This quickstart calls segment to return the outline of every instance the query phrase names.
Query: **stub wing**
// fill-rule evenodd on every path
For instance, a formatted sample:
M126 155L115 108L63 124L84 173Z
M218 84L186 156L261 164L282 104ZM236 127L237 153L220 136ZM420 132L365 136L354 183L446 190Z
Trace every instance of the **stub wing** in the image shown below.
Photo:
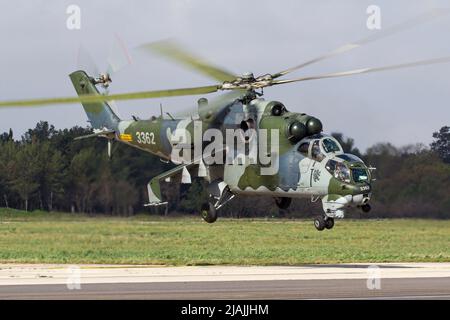
M167 204L167 201L164 201L161 193L160 182L165 179L172 177L181 173L183 176L182 180L185 179L190 179L190 175L187 169L195 165L195 163L190 163L184 164L179 165L172 169L162 173L159 175L151 179L147 186L148 193L149 197L149 203L143 206L157 206ZM185 174L188 177L184 177ZM187 182L188 183L191 181Z
M113 139L115 135L115 131L113 130L100 130L98 131L97 131L92 134L81 136L74 138L74 140L79 140L91 138L101 137Z

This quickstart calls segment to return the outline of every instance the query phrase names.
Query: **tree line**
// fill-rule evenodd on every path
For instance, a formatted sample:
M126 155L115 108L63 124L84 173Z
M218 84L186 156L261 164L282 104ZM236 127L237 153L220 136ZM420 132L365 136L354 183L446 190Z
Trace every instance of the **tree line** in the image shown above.
M11 130L0 135L0 206L30 211L35 210L78 212L91 214L130 215L140 212L148 212L152 214L163 214L164 210L142 207L148 201L146 186L150 179L160 173L171 168L170 164L163 163L157 157L119 143L113 144L112 159L107 158L106 139L90 139L74 140L74 138L92 133L91 129L76 126L72 128L59 130L46 122L41 121L16 140ZM450 128L446 126L433 134L434 141L430 146L418 145L396 147L389 143L378 143L361 153L354 145L354 140L339 133L333 134L341 143L345 151L360 156L366 163L376 167L372 211L366 216L375 217L423 217L450 218ZM221 209L221 215L237 217L268 216L307 217L321 212L321 203L311 203L307 200L295 200L288 210L279 210L272 199L265 197L238 197ZM189 185L173 183L162 186L169 198L169 211L195 215L205 194L202 182L195 180ZM362 213L357 210L353 214L361 217Z

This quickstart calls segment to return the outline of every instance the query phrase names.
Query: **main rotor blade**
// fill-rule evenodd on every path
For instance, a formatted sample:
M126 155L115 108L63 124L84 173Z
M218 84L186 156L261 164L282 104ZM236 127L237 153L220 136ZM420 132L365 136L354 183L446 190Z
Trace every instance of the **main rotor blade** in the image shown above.
M299 69L307 66L327 59L343 53L348 52L363 45L391 36L395 34L412 28L448 14L450 13L450 10L446 8L440 8L434 9L428 12L405 21L399 24L392 26L353 43L346 44L334 50L323 55L305 62L301 64L272 75L272 78L275 79Z
M87 49L84 46L80 45L79 48L77 56L77 69L80 70L84 70L89 74L96 76L98 76L100 73L99 69L97 65Z
M218 67L214 66L207 62L203 59L191 53L184 49L178 44L173 41L166 40L140 46L139 48L149 51L150 50L170 59L174 60L192 69L200 72L214 79L222 82L226 81L230 81L235 80L237 76L228 71Z
M131 100L152 98L167 97L192 95L212 93L218 91L218 85L212 85L210 86L188 88L172 89L167 90L147 91L106 95L84 95L77 97L68 97L41 99L20 100L10 101L0 101L0 107L15 107L19 106L24 107L48 105L61 104L84 103L88 103L101 102L113 100L117 101L120 100Z
M349 71L339 72L320 75L314 76L303 77L295 79L279 80L273 81L271 85L276 85L288 83L304 81L321 79L330 78L342 77L360 74L377 72L384 71L409 68L413 67L429 65L445 63L450 63L450 56L444 57L435 59L425 60L408 63L401 64L382 67L366 68L357 69Z

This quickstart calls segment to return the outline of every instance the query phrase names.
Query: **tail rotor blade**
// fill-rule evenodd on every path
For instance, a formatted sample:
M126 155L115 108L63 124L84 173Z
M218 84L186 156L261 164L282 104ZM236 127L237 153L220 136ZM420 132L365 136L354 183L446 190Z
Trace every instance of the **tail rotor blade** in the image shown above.
M77 56L77 67L79 70L83 70L87 73L93 76L98 76L100 71L97 65L87 49L84 46L80 45Z
M111 75L118 72L127 66L132 64L132 59L130 54L123 40L116 34L115 35L114 40L107 59L108 66L107 73Z

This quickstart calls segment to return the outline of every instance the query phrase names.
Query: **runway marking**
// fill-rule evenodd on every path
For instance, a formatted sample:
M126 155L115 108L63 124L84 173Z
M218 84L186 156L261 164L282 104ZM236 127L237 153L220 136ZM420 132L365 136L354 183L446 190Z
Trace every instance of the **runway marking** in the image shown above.
M0 285L65 284L68 276L68 268L73 267L80 268L81 284L98 283L146 283L169 282L205 282L228 281L257 281L280 280L315 280L338 279L368 279L368 266L375 265L379 267L381 279L398 278L438 278L450 277L450 263L382 263L380 264L357 264L323 265L285 266L197 266L177 267L155 266L105 265L46 265L8 264L0 265Z

